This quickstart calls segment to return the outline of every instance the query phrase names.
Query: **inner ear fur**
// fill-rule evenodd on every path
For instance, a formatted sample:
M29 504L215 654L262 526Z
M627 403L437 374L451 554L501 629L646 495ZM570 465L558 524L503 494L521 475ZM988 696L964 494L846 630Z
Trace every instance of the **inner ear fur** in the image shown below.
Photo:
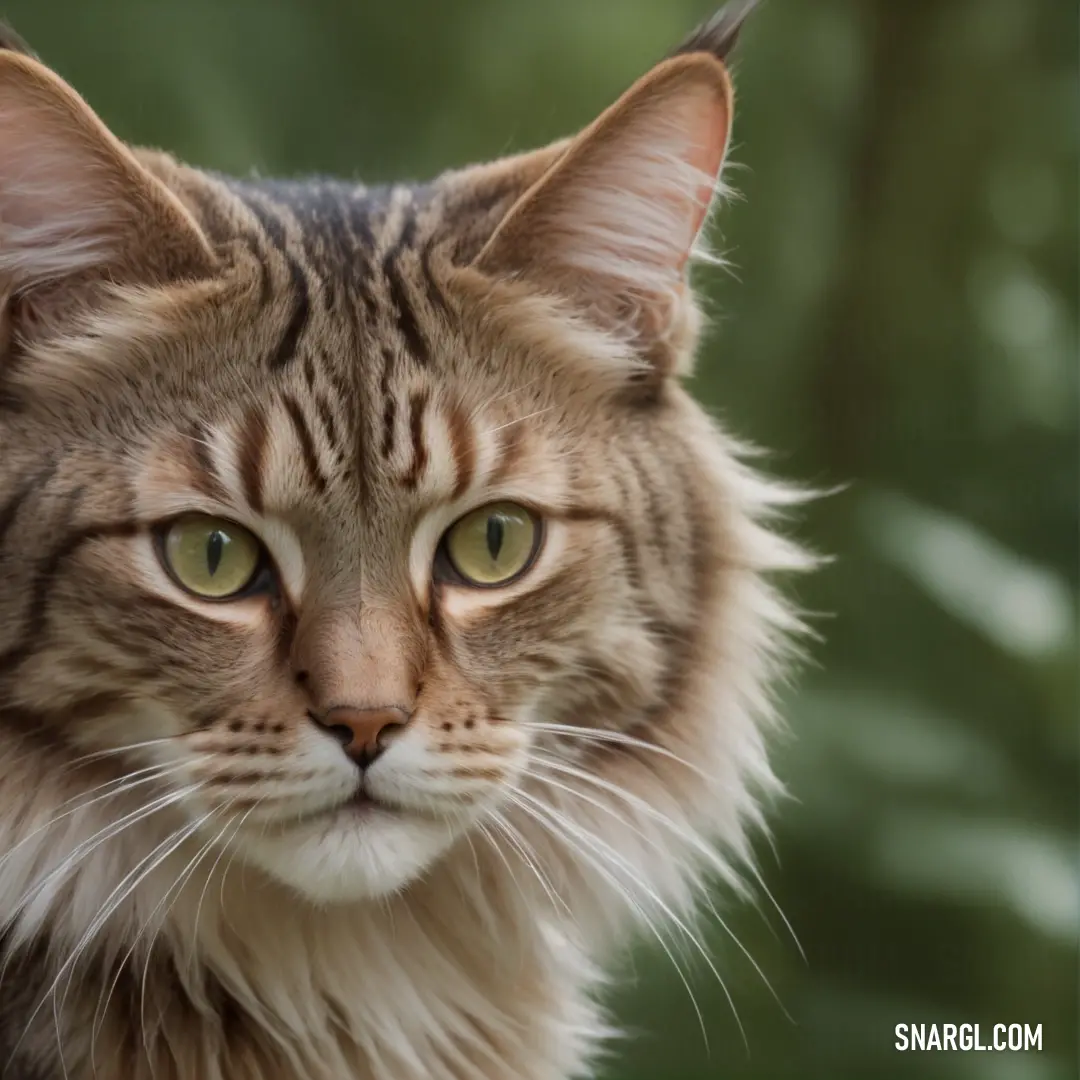
M171 191L148 171L65 81L26 52L12 50L6 40L0 42L0 281L0 294L7 299L9 333L31 337L51 330L75 309L89 303L101 286L113 283L154 286L206 277L214 271L215 258L196 221Z

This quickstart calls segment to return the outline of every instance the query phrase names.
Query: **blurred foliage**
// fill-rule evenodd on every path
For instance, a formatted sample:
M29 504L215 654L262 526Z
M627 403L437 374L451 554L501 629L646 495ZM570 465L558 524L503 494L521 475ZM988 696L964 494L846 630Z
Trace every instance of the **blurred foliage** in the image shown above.
M1077 502L1077 5L1067 0L773 0L751 22L740 47L734 182L742 196L719 215L720 244L737 268L705 279L716 326L701 360L697 391L736 432L773 449L772 468L819 487L845 486L809 509L798 531L837 562L797 589L826 639L788 702L791 733L776 763L794 796L776 810L776 858L762 842L763 877L803 944L805 961L765 894L759 910L718 900L728 924L759 963L790 1018L722 929L708 932L747 1034L745 1046L721 987L687 955L709 1045L676 973L657 949L636 954L615 1003L634 1035L610 1070L612 1080L949 1078L959 1080L1063 1080L1077 1075L1078 786L1076 682ZM168 147L194 163L242 173L338 173L373 180L430 176L445 167L540 143L584 125L709 10L703 0L398 0L394 3L292 0L7 0L5 15L125 139ZM896 1053L892 1027L901 1021L1042 1023L1042 1054Z

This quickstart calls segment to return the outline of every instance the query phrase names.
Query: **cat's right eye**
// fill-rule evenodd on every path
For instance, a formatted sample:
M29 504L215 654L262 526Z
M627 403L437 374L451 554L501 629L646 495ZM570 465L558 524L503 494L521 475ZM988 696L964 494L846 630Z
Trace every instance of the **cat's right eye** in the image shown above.
M234 599L247 592L265 564L265 553L260 541L246 528L228 520L201 514L191 514L172 520L158 531L159 554L167 571L176 583L186 591L200 598L219 601Z

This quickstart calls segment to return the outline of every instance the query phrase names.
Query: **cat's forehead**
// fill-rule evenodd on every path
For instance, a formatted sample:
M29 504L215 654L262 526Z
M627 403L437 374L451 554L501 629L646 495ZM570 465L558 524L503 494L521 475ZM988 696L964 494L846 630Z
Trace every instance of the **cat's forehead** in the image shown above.
M159 519L194 508L257 523L266 516L288 521L333 564L342 550L394 551L433 510L443 523L489 497L558 502L566 488L562 474L569 444L589 442L589 426L566 422L571 395L522 349L485 347L448 282L461 209L437 187L368 188L335 181L250 183L199 178L197 194L182 191L227 267L220 280L182 295L141 293L108 326L109 339L94 341L88 394L74 393L69 364L58 388L68 405L55 415L79 444L116 462L136 462L142 516ZM475 195L466 212L475 217Z
M240 239L247 252L237 269L256 280L226 303L190 313L201 328L183 336L181 364L190 376L173 384L184 400L175 420L153 437L152 461L182 463L182 467L144 467L143 480L168 503L179 487L201 491L225 508L239 508L243 520L267 517L289 521L312 544L325 543L335 557L351 544L369 560L397 548L430 512L445 526L456 511L490 495L557 496L558 470L552 463L550 386L531 372L468 343L457 308L435 266L434 246L446 239L444 211L432 189L400 187L373 190L333 181L246 183L228 182L230 201L200 215L223 252ZM168 385L153 380L152 394L169 396Z
M333 179L242 181L224 177L219 180L234 202L229 220L233 230L242 223L245 210L251 217L259 234L255 241L267 254L275 251L287 260L295 259L331 291L334 287L361 288L380 275L380 263L390 257L385 269L393 270L393 261L399 252L415 247L419 226L429 235L437 215L432 187L416 185L370 186Z
M310 385L319 373L335 381L335 390L358 408L382 408L387 393L408 382L414 390L425 385L435 396L453 387L463 396L503 388L516 374L494 367L486 356L474 354L461 339L459 312L448 294L444 276L460 242L460 211L438 185L399 185L371 188L341 181L316 179L301 181L234 182L223 185L227 197L205 215L207 229L224 250L241 242L250 257L247 272L259 279L254 305L237 323L249 340L239 342L238 358L247 366L260 363L271 382L278 382L292 370L300 370Z

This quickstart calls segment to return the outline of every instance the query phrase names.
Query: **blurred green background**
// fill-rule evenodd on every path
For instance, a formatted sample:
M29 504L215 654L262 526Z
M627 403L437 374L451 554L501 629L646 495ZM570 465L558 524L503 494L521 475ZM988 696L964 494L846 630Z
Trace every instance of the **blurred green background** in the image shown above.
M775 854L761 842L763 876L803 944L805 961L768 900L758 910L719 899L726 918L770 980L790 1019L722 929L707 930L747 1033L747 1050L719 985L687 956L710 1047L671 963L654 949L636 953L614 1002L631 1031L609 1080L855 1080L918 1077L968 1080L1069 1080L1077 1075L1078 789L1077 658L1077 143L1080 130L1077 3L1058 0L771 0L749 24L739 50L734 184L743 196L718 215L717 241L736 271L702 273L717 326L702 357L696 389L736 433L769 447L774 471L814 485L847 487L809 508L797 531L837 562L796 589L826 639L788 702L791 733L775 761L793 796L775 811ZM169 148L194 163L244 174L327 172L378 180L428 177L445 167L529 147L583 126L711 9L695 0L0 0L0 10L125 139ZM1043 1024L1042 1054L897 1053L893 1025L917 1021Z

